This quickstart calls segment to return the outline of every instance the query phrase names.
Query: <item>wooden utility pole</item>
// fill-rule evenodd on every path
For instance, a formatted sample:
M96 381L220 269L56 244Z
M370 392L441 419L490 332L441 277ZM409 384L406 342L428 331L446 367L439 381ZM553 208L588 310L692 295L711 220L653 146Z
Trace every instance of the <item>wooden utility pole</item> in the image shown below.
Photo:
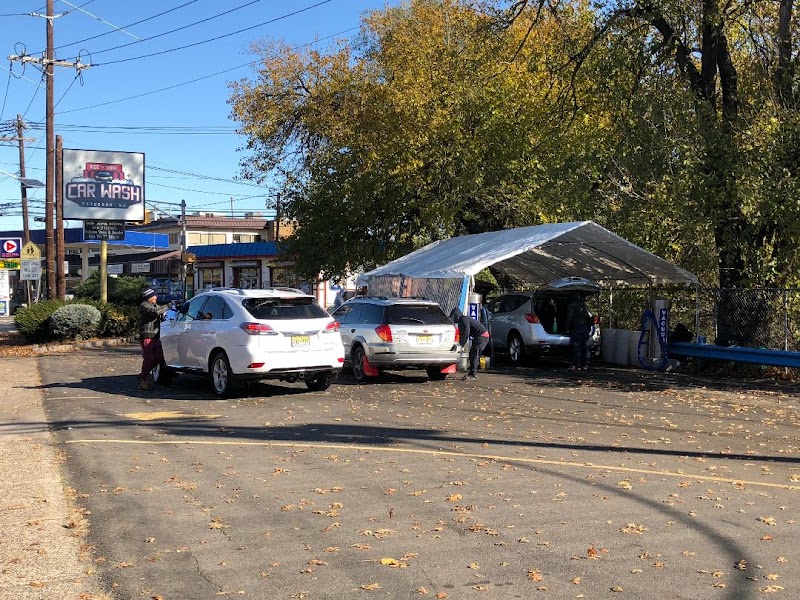
M46 33L46 110L46 170L45 229L47 297L53 299L56 293L56 286L53 209L54 204L55 171L54 148L54 64L53 0L47 0Z
M24 180L26 178L25 163L25 150L24 141L34 141L34 138L27 138L23 137L24 131L24 123L20 114L18 114L16 127L17 131L16 137L0 137L0 141L7 142L17 141L19 145L19 165L21 194L22 209L23 227L24 243L30 242L29 218L27 196L27 187Z
M55 208L56 220L55 224L56 240L56 283L57 289L56 298L63 300L66 294L65 259L65 242L63 212L63 168L62 157L63 143L62 136L56 135L56 142L55 158L56 164L56 183Z
M19 152L20 178L24 180L26 177L25 154L25 141L32 141L32 137L27 139L23 137L24 129L24 123L21 114L17 114L17 140L19 144ZM27 194L27 188L23 180L21 183L21 198L23 225L24 244L30 241L30 235L29 216Z
M46 21L46 34L47 46L44 58L39 58L25 54L21 55L10 55L8 60L26 63L41 64L44 68L46 80L46 134L45 229L47 298L55 298L57 294L56 279L54 217L56 168L54 142L54 66L75 68L78 72L90 66L76 62L54 60L54 38L53 23L54 19L62 15L53 15L53 0L47 0L46 8L47 14L30 13L34 16L44 17Z

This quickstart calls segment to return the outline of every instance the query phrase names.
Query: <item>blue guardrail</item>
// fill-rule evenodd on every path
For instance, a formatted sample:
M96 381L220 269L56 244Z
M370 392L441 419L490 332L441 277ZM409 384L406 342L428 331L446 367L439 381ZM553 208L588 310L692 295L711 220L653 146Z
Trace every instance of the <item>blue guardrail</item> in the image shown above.
M800 352L731 346L721 346L710 344L704 344L684 342L669 344L669 356L682 356L759 364L773 366L800 368Z

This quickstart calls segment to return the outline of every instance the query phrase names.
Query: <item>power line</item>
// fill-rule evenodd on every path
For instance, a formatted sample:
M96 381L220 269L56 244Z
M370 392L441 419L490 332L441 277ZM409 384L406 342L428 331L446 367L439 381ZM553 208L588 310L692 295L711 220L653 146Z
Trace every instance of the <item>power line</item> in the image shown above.
M280 16L239 30L179 47L144 55L100 63L94 63L89 66L104 66L132 61L157 56L182 50L198 46L229 37L264 26L265 25L277 22L313 9L333 1L331 0L323 0L317 3Z
M146 168L174 174L183 175L197 179L213 180L226 183L230 183L263 189L263 186L250 182L228 179L205 175L184 171L177 170L154 166L149 166Z
M0 121L2 118L5 108L9 90L10 89L11 69L9 69L9 73L8 75L5 94L4 95L2 107L0 109Z
M187 81L136 95L87 106L63 111L59 114L63 114L96 108L130 100L132 100L170 90L224 74L246 67L255 65L260 61L256 60L245 63ZM356 26L307 43L295 46L291 49L296 50L349 33L360 28Z
M120 29L132 27L165 15L169 13L194 3L199 0L190 0L190 1L178 6L138 21L126 25L118 29ZM99 38L116 32L116 28L115 30L109 31L93 36L59 46L55 48L56 50Z
M237 11L262 1L263 0L251 0L250 2L217 14L202 20L198 21L146 38L140 40L93 52L93 54L99 54L123 48L143 42L159 38L198 25Z
M92 125L60 124L58 128L62 131L69 131L89 133L96 133L100 132L107 133L144 134L193 135L232 135L236 133L236 129L226 126L114 126ZM42 130L41 124L33 124L30 129L37 130Z
M121 31L126 34L138 40L142 40L137 36L127 31L123 27L119 27L87 11L82 8L95 0L89 0L80 6L72 4L66 0L60 0L74 9L64 14L68 14L75 10L79 11L113 28L117 31Z

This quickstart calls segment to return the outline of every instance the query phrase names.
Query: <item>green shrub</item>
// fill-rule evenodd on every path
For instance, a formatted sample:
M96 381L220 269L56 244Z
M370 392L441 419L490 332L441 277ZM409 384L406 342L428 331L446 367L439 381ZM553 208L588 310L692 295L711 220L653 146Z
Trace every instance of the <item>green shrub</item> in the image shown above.
M109 303L122 306L137 306L141 301L141 292L148 287L147 280L142 277L119 276L119 277L107 277L107 299ZM94 271L87 280L78 285L75 292L75 298L100 301L100 278L99 271Z
M101 313L97 308L84 304L73 303L61 307L54 311L49 320L49 332L54 339L85 339L95 336L99 333L102 318Z
M14 316L14 321L16 328L23 336L28 341L32 343L38 343L50 340L49 323L51 315L58 309L64 306L66 302L59 300L48 300L39 302L20 308Z
M110 303L102 303L97 300L85 299L78 299L70 302L74 304L80 304L92 306L99 310L101 314L101 319L99 335L103 337L123 337L131 335L137 332L138 328L138 306L122 305L118 305Z

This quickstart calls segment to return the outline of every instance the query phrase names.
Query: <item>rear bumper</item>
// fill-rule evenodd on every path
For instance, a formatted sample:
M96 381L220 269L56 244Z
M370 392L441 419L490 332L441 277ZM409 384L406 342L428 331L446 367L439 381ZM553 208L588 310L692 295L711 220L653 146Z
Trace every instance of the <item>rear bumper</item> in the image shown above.
M390 347L366 348L367 359L372 366L380 368L401 369L436 367L441 368L458 362L460 354L453 351L429 353L419 352L420 353L398 352Z

